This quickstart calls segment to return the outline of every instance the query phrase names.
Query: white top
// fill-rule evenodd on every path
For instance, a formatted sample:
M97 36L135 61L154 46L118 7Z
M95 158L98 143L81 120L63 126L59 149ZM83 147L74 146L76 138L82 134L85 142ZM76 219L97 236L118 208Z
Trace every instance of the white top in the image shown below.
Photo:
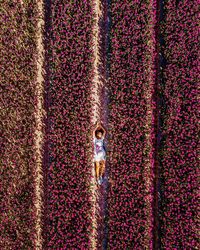
M94 150L95 154L102 153L100 152L105 152L103 145L104 141L104 137L100 138L102 139L97 139L96 136L93 140L94 144Z

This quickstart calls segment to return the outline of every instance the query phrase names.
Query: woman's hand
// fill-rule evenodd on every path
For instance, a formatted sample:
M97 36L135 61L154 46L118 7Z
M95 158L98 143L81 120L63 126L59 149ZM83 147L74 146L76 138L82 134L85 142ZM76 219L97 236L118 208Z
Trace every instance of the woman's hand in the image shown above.
M105 130L101 122L102 121L98 121L96 124L96 125L93 132L94 134L97 129L102 129L104 132L103 136L105 137L107 131Z
M100 129L101 128L104 132L103 136L105 137L107 131L105 130L101 122L98 123Z
M97 123L97 127L102 127L101 122L99 120Z
M101 123L99 122L97 122L94 130L95 131L100 128L102 127Z
M98 128L102 126L101 125L100 122L96 122L96 125L95 125L92 135L93 133L93 137L95 137L95 133Z

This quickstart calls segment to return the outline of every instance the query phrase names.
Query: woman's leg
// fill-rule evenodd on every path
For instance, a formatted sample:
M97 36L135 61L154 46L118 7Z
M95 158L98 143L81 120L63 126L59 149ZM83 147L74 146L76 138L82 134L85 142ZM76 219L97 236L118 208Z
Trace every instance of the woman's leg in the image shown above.
M100 166L99 161L96 161L95 164L96 176L96 180L100 179L99 178L99 174Z
M101 160L100 174L101 177L104 177L105 173L105 160Z

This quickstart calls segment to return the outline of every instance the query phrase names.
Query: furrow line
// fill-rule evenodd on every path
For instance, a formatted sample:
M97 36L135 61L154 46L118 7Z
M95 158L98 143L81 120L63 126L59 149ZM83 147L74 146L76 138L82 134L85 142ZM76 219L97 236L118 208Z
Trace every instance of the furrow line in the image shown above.
M35 191L36 199L35 203L36 211L36 239L35 246L37 250L42 249L42 227L41 223L42 209L43 184L42 165L42 148L44 135L43 134L43 119L45 112L43 108L43 102L44 80L42 72L44 62L44 58L43 36L44 17L43 12L43 0L38 0L38 11L37 36L37 51L38 55L37 60L37 83L36 88L37 104L35 118L36 118L35 141L35 146L36 152L35 150L36 160L36 184Z
M94 10L95 20L93 32L93 40L94 62L94 75L92 87L91 92L91 98L93 106L93 111L91 115L91 124L95 124L97 120L101 119L100 118L99 106L100 104L99 87L101 86L101 82L99 74L100 57L99 40L100 32L99 25L99 21L102 15L101 7L101 3L100 0L94 0L93 5L94 3ZM97 249L97 227L98 229L97 220L97 208L98 210L97 204L98 196L97 191L97 187L95 183L95 174L94 163L92 162L93 167L92 168L92 200L93 204L92 211L92 224L91 245L91 249Z

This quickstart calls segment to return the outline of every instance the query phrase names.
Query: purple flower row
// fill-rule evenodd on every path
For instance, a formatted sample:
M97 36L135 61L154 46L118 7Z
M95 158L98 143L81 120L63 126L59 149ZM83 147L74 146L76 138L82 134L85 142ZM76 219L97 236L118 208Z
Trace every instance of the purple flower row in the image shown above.
M197 156L198 129L197 122L197 112L198 108L197 97L198 59L199 44L198 41L198 23L197 25L198 1L193 1L185 0L183 1L166 1L165 6L164 18L160 28L164 43L161 48L165 63L162 67L163 82L160 85L162 102L161 113L161 119L162 123L161 132L162 137L159 151L160 159L161 192L160 211L161 248L166 249L199 249L197 214L199 204L198 199L198 182L197 177L199 162Z
M90 239L90 235L92 228L92 223L91 208L92 208L90 187L91 177L91 166L88 162L88 154L91 153L91 143L88 134L90 130L91 108L90 94L91 90L93 56L92 45L93 10L90 1L72 1L64 2L56 0L52 2L51 9L52 15L51 19L52 25L52 38L50 41L50 50L53 54L50 58L50 65L53 65L50 70L50 86L48 91L49 105L48 111L49 129L48 139L49 141L49 151L48 182L47 188L48 192L47 205L45 209L47 220L45 223L46 237L46 249L89 249L91 244Z
M154 131L150 124L147 128L148 118L148 111L147 107L149 104L151 113L154 106L152 96L155 82L154 67L154 56L155 50L153 28L155 21L156 1L150 1L150 3L139 1L112 1L110 8L112 28L111 26L111 45L110 68L109 90L110 94L109 113L109 131L110 137L109 144L110 152L108 163L109 167L109 173L112 184L108 196L108 212L109 216L108 225L108 247L113 250L122 249L152 249L152 231L153 223L151 201L152 203L152 182L153 178L152 167L153 142L152 139ZM147 187L149 181L151 187Z

